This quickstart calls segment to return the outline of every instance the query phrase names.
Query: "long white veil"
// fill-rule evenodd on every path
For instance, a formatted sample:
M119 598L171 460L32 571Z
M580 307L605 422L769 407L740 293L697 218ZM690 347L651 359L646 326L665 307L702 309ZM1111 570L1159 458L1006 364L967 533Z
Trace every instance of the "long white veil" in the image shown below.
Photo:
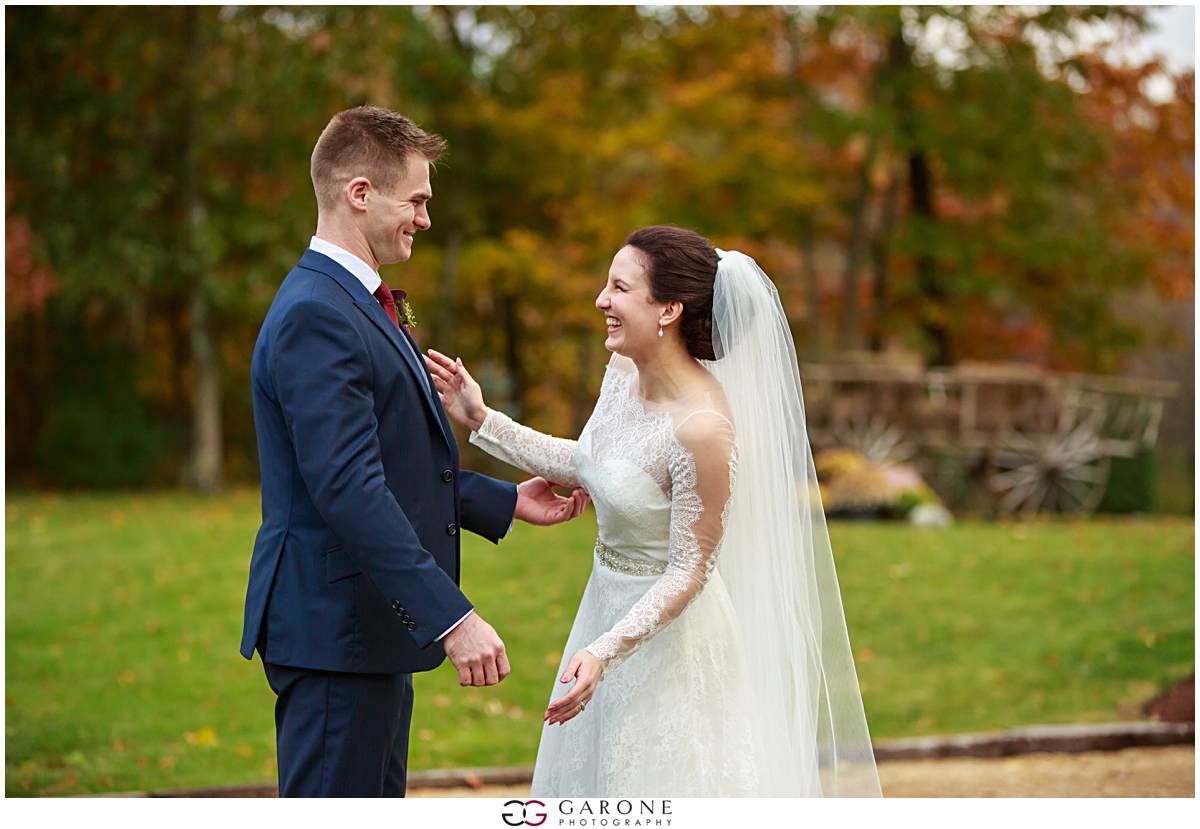
M792 336L775 287L753 259L737 251L719 251L713 310L713 340L717 359L707 366L723 385L737 434L738 472L718 568L729 589L740 627L759 744L765 753L760 762L760 796L882 796L853 660L806 428L798 366Z

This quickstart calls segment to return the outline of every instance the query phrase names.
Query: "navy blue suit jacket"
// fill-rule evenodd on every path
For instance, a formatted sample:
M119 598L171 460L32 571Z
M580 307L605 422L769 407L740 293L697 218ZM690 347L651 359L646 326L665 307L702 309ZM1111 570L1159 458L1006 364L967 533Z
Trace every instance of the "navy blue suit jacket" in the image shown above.
M260 330L252 360L252 394L262 482L262 522L251 559L241 651L248 660L260 644L265 662L310 669L385 674L431 670L445 658L435 639L473 608L459 588L460 526L497 542L510 527L517 497L514 485L459 469L457 444L412 338L398 328L358 279L328 257L309 249L283 282Z

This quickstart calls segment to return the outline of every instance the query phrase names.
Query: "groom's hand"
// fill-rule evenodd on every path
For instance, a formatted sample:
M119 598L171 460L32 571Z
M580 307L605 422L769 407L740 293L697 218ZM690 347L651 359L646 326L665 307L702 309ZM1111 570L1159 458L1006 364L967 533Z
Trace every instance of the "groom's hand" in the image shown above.
M459 673L460 686L495 686L511 672L503 643L493 628L476 613L472 612L442 640L447 657Z
M531 524L546 526L570 520L579 516L590 501L590 496L581 488L576 488L569 497L558 496L552 489L552 484L539 477L526 481L518 486L518 496L514 517Z

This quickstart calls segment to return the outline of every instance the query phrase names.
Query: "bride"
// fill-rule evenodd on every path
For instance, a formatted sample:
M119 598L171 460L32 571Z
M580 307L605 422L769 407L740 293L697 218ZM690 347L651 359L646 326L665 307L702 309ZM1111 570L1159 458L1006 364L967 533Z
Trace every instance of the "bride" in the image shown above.
M880 788L854 668L805 426L798 369L790 331L774 286L752 259L738 252L722 252L694 232L659 225L634 232L614 258L597 305L609 323L605 347L613 352L595 409L577 442L540 434L485 406L479 387L461 363L431 350L427 361L447 411L472 432L471 442L507 463L565 486L583 486L595 504L599 529L591 574L568 640L543 727L532 787L533 796L880 796Z

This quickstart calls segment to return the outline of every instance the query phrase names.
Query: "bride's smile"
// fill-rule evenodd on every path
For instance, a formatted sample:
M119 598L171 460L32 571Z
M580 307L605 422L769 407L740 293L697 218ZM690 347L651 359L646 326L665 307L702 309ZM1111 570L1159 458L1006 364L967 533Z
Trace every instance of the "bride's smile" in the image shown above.
M608 335L604 346L609 350L637 361L661 345L660 324L665 320L667 330L678 315L667 310L664 318L664 309L669 303L656 302L652 295L643 264L636 249L627 245L617 252L610 268L606 285L595 301L596 307L604 312Z

